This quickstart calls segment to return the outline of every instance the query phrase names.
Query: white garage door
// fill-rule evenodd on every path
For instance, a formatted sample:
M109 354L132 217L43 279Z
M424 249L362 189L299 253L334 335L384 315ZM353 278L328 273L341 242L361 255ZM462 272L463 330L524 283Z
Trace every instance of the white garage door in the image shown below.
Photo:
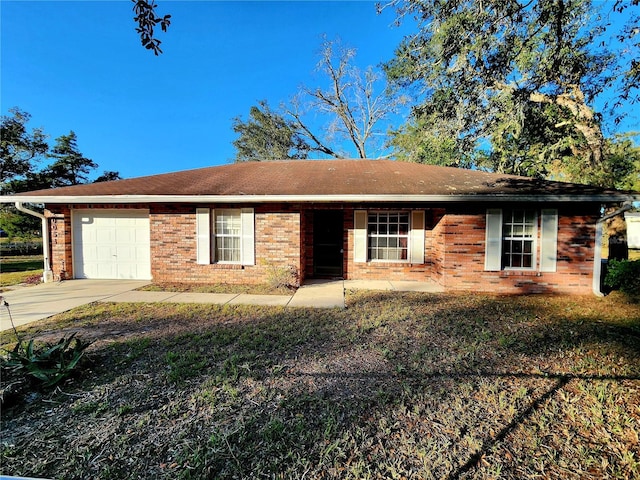
M73 210L74 274L75 278L104 279L151 279L150 256L150 225L148 210Z

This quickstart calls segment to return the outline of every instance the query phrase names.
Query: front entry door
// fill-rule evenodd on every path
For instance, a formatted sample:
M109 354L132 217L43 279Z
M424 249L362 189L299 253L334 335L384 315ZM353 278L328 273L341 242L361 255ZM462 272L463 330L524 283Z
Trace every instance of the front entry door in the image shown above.
M313 254L314 276L335 277L341 277L343 274L343 239L344 235L343 212L338 210L328 210L324 211L314 211L314 217Z

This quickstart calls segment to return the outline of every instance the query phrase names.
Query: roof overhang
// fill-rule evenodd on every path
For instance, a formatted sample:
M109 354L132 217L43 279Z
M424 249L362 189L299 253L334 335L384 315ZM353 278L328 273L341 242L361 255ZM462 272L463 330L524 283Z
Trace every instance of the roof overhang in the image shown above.
M382 203L386 202L399 203L418 203L507 202L550 202L569 203L582 202L613 203L635 201L640 201L640 194L634 195L620 192L620 194L594 195L566 195L552 194L548 195L506 194L476 195L404 195L400 194L364 195L349 194L327 195L186 195L108 195L82 196L36 196L22 195L0 196L0 203L69 204L124 204L147 203L277 203L285 202L290 203Z

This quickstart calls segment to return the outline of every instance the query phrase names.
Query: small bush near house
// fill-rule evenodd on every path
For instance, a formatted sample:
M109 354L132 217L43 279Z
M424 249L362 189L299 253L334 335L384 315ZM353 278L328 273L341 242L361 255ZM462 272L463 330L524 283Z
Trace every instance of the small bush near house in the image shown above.
M300 286L300 282L298 270L294 265L282 266L267 263L267 278L266 282L267 286L273 289L287 288L288 289L296 289Z
M608 270L604 281L606 285L612 288L617 289L630 296L635 297L640 297L640 260L635 260L631 261L627 260L611 260L608 265Z

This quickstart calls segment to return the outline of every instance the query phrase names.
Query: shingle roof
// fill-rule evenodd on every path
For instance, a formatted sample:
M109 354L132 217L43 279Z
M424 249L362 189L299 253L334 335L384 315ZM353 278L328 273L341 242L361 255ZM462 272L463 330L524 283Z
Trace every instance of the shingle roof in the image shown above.
M535 196L620 196L623 192L588 186L531 179L531 178L388 160L291 160L281 161L240 163L99 183L88 184L22 193L11 197L20 201L21 197L38 198L54 203L70 197L166 197L225 197L271 197L278 196L307 198L323 196L333 197L348 196L380 196L441 197L445 200L451 198L498 196L520 197Z

